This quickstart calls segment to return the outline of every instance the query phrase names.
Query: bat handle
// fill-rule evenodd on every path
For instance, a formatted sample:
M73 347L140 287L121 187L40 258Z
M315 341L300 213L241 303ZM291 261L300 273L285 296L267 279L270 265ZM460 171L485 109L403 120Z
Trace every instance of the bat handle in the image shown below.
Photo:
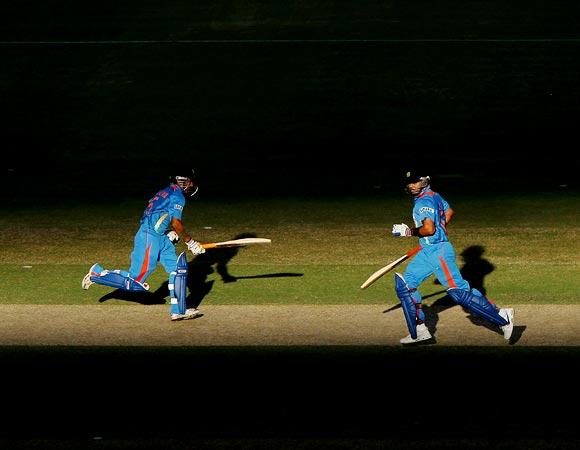
M407 257L411 257L418 253L422 248L420 245L408 251L406 254Z

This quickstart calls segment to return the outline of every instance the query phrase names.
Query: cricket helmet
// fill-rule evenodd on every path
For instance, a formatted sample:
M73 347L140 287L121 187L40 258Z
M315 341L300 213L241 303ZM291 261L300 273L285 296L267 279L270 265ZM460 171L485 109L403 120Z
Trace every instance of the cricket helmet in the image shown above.
M195 180L195 172L192 168L188 170L179 170L175 172L174 171L175 175L171 175L170 178L171 182L178 185L181 188L185 195L192 197L198 192L199 188Z
M421 195L430 185L430 177L423 172L418 170L414 168L410 168L403 171L402 176L403 183L405 187L405 191L409 194L415 196ZM417 186L409 187L418 183L421 182L421 184Z

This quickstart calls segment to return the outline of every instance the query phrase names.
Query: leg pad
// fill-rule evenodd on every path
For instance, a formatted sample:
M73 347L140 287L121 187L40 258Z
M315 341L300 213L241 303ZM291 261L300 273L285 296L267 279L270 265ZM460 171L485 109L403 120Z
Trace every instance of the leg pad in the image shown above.
M456 302L470 311L492 323L500 326L504 326L508 323L498 312L497 308L482 295L478 295L480 291L471 291L454 288L450 288L448 291L449 296Z
M412 295L412 291L408 286L402 275L398 273L395 273L395 288L398 298L400 299L408 329L412 338L417 339L417 318L419 316L421 305L413 300Z
M102 271L100 276L91 276L90 278L94 283L128 291L137 292L148 291L149 287L129 276L121 274L119 270L111 271Z
M178 314L185 314L186 308L187 289L188 267L187 261L186 252L182 252L178 257L177 264L177 273L175 276L174 292L177 299L178 309Z

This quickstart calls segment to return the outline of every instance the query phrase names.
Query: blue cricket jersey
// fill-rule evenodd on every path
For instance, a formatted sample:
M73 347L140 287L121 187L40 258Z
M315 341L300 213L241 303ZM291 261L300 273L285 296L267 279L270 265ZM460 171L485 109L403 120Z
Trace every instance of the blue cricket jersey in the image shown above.
M425 191L414 199L413 218L416 227L421 227L423 221L427 218L431 219L435 224L436 231L434 235L420 238L419 242L422 246L435 244L448 241L446 226L445 213L450 205L437 193L427 188Z
M170 184L168 187L158 192L151 198L147 207L141 219L141 226L145 225L149 229L160 235L165 234L168 229L172 219L175 218L181 220L184 206L185 208L185 198L182 190L177 184Z

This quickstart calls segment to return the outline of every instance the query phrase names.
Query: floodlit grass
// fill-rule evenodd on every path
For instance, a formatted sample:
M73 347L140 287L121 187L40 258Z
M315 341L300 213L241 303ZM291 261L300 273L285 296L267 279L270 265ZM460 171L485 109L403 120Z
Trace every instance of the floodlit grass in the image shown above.
M404 197L391 198L299 199L240 200L229 203L208 200L191 202L186 208L184 220L190 231L197 239L204 242L228 240L241 233L251 233L272 239L272 245L245 247L227 263L229 273L239 278L237 282L224 283L215 270L202 280L213 284L203 301L207 304L393 304L398 301L394 295L392 275L388 275L363 292L358 286L373 272L415 246L416 238L396 239L389 236L392 223L403 221L410 224L410 200ZM578 241L578 195L541 195L494 197L448 197L457 214L450 228L450 235L458 253L458 265L463 266L461 251L477 244L485 249L482 258L493 265L493 271L483 278L488 295L501 304L564 304L577 303L580 290L580 245ZM112 203L4 212L0 218L0 302L19 304L95 304L112 289L95 285L88 292L80 289L80 280L94 261L110 269L127 268L134 235L143 206L142 202ZM441 297L441 286L428 279L420 290L429 302ZM167 278L160 265L157 272L148 280L155 291ZM111 303L130 304L125 300L111 299Z

